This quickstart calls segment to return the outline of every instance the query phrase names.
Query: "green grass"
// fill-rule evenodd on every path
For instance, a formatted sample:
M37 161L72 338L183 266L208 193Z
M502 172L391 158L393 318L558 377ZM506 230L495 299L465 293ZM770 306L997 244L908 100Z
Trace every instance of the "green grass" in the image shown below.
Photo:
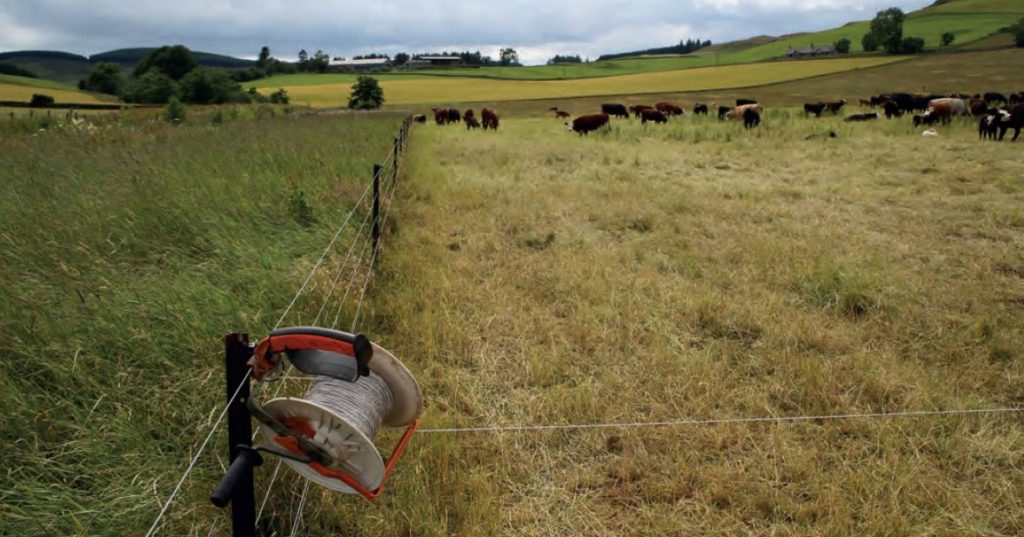
M424 386L426 427L606 422L1017 406L1024 400L1024 333L1019 322L1024 294L1024 173L1019 144L978 143L972 121L941 129L939 139L923 138L906 120L860 124L802 118L795 110L771 110L760 129L746 133L739 124L689 118L658 127L617 120L611 129L582 138L545 119L509 119L496 134L430 126L417 129L396 212L400 232L390 238L371 309L374 334L406 361ZM1003 416L587 431L418 436L378 505L326 493L306 508L322 512L308 523L310 536L347 532L358 535L1016 535L1024 526L1019 506L1024 499L1024 429L1018 416ZM839 138L803 139L834 128Z
M372 166L386 155L401 121L401 115L266 116L242 121L253 109L238 109L219 127L199 115L180 127L138 120L100 124L95 130L52 129L33 136L0 136L0 332L0 404L7 410L0 426L0 535L142 535L184 470L191 451L212 424L211 410L223 402L221 336L232 329L263 334L272 326L370 177ZM206 529L216 511L206 499L222 470L225 437L221 434L179 498L162 535L190 535ZM320 303L320 293L303 295L288 323L310 322ZM301 224L291 202L300 190L317 223L308 227Z
M928 12L941 13L1001 13L1020 14L1024 15L1024 4L1016 0L953 0L945 3L927 8Z
M39 93L46 94L54 97L58 103L104 103L114 101L114 97L81 91L69 86L48 80L8 75L0 75L0 100L30 102L32 94Z

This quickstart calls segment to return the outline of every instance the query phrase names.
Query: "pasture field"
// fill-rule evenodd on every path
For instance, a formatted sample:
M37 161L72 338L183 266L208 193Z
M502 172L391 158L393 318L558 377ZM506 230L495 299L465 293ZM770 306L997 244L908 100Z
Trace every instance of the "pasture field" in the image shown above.
M999 13L1024 15L1024 4L1016 0L957 0L927 7L928 12L937 13Z
M112 97L80 91L74 88L53 81L0 74L0 100L7 101L30 101L33 94L40 93L52 96L59 103L105 103L115 101Z
M584 138L542 119L508 119L497 134L430 125L416 128L370 312L372 332L408 364L424 386L426 428L785 416L1020 406L1024 401L1024 209L1024 168L1020 143L979 143L971 121L940 129L939 138L923 138L906 120L860 124L804 119L794 110L769 111L761 129L746 133L739 124L689 118L657 128L626 120ZM310 535L761 535L1019 535L1024 529L1024 430L1018 414L985 416L709 425L658 428L417 435L381 501L373 504L319 491L307 507L320 515L307 526ZM839 137L805 139L832 128Z
M392 106L432 103L493 100L498 101L535 99L544 98L629 94L642 90L648 92L667 92L696 91L715 88L738 88L773 83L877 66L904 60L904 57L872 57L868 58L849 58L793 62L782 62L657 72L601 78L551 81L529 81L433 77L408 80L388 77L379 81L385 93L386 104ZM347 101L352 82L341 82L333 84L288 86L285 77L274 77L275 84L261 89L265 94L284 86L294 103L316 107L340 106Z
M223 402L221 337L228 331L246 329L262 335L273 326L317 257L368 182L373 163L384 158L404 116L396 114L353 114L243 118L215 125L195 117L179 127L134 119L123 124L103 123L90 132L54 129L32 135L0 136L0 384L0 403L6 410L0 425L0 535L37 536L67 535L104 536L143 535L186 466L191 450L212 425L211 409ZM220 474L225 438L222 434L203 460L170 514L169 525L160 535L195 535L188 528L202 526L203 536L215 512L206 499ZM316 308L299 299L291 323L309 322Z

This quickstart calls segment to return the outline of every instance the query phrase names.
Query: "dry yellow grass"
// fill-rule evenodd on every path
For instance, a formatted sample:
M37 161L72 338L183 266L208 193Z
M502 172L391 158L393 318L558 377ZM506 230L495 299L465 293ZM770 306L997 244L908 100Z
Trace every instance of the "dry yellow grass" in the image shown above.
M381 81L388 105L396 105L453 102L518 100L563 97L692 91L756 86L887 64L904 59L899 57L874 57L767 63L679 70L587 79L547 81L523 81L469 78L438 77L434 78L419 77L407 80L386 79ZM339 106L347 101L351 83L337 84L285 87L294 103L320 107ZM276 86L260 90L267 93L276 91Z
M904 122L851 125L770 110L763 128L747 134L739 125L689 119L658 129L620 121L612 131L578 139L551 119L509 119L495 135L426 125L416 131L365 330L405 359L424 386L426 427L819 414L1022 405L1024 398L1022 311L1024 301L1024 173L1019 144L979 143L969 123L943 130L940 139L923 138ZM379 504L317 492L306 511L309 534L406 535L1017 535L1024 531L1024 432L1019 415L588 431L418 436ZM836 128L839 138L804 141L803 136Z
M23 85L0 83L0 100L29 102L33 94L45 94L54 97L57 103L80 103L84 104L93 103L105 104L111 102L110 100L104 100L99 98L93 94L71 90L40 87L35 87Z

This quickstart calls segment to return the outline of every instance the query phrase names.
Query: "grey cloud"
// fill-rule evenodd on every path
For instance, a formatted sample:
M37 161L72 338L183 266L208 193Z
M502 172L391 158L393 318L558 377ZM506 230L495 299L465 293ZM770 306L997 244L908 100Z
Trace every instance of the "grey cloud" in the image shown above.
M690 37L723 41L763 34L773 35L830 28L850 20L868 18L876 11L895 4L908 11L929 4L929 0L850 0L842 3L822 0L577 0L514 0L494 4L472 1L403 0L351 2L320 0L289 2L277 0L137 0L130 2L107 0L0 0L0 50L32 49L57 49L86 54L122 47L182 43L196 49L250 57L263 45L269 45L278 57L293 57L301 47L345 56L372 51L384 52L471 49L494 55L500 45L521 48L527 61L540 62L554 52L573 53L594 57L602 53L665 45Z

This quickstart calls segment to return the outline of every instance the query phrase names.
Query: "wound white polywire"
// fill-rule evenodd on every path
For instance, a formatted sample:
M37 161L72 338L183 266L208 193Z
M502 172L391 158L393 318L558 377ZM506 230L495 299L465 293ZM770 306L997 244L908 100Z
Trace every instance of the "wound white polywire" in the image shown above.
M382 425L384 417L393 406L393 394L383 378L371 371L369 376L360 378L354 382L320 376L314 380L304 399L329 409L335 414L372 440Z

